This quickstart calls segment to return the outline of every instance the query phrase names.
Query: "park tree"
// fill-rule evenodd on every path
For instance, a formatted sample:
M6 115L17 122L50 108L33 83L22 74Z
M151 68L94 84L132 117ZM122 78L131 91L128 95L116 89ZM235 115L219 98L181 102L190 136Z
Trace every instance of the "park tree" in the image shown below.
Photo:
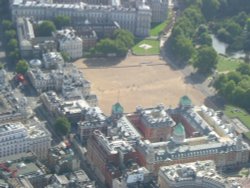
M205 32L203 33L198 36L197 35L197 40L198 44L202 45L206 45L211 46L212 44L212 39L208 32Z
M128 51L134 44L134 38L133 34L126 30L120 29L116 29L118 30L115 30L111 38L105 38L101 40L96 44L95 48L90 49L90 51L92 55L97 54L102 55L115 54L118 56L122 57L126 55Z
M241 64L236 70L237 71L244 75L250 75L250 65L245 63Z
M202 9L203 15L207 18L205 19L210 20L216 16L218 9L219 11L220 6L220 2L217 0L202 0L201 11Z
M228 75L227 73L228 81L232 80L237 84L242 80L242 76L239 72L235 71L231 71L233 72L229 72Z
M19 60L20 56L18 48L15 49L9 52L8 53L7 55L10 62L14 64L15 63Z
M24 60L19 60L17 64L16 65L16 72L18 73L25 74L28 70L29 66L27 62Z
M248 18L247 21L246 25L247 27L247 31L250 32L250 18Z
M222 28L217 31L217 35L218 39L226 43L232 43L233 41L233 40L230 35L230 33L224 28Z
M7 43L7 47L8 51L12 51L16 49L18 47L18 43L16 39L12 39L8 41L10 42Z
M115 29L113 36L114 34L114 39L118 41L121 41L127 49L131 48L134 44L134 37L132 33L126 30L121 29L117 29L116 31Z
M12 21L8 20L3 20L2 22L2 26L4 30L9 30L13 28L13 24Z
M174 49L175 56L179 57L180 60L186 62L184 61L188 61L191 58L193 53L194 53L194 48L192 42L193 41L189 39L181 35L179 36L175 39L176 41L173 47Z
M71 128L71 124L68 120L68 119L64 117L61 117L57 118L57 119L54 125L56 131L61 134L64 135L66 135L70 132Z
M233 96L232 94L234 90L236 87L236 83L232 80L229 81L224 85L223 90L222 92L225 97L230 101L232 101Z
M199 48L197 51L197 56L195 57L194 64L195 67L198 68L198 71L204 74L210 73L215 67L218 61L217 54L215 50L211 47L207 46L206 46Z
M56 28L53 22L48 20L43 21L41 24L40 24L37 26L36 31L39 36L51 36L52 32L53 32L57 29Z
M233 20L243 28L245 25L247 21L248 17L248 15L243 11L241 12L237 15L233 17Z
M240 106L243 106L244 104L244 96L246 92L242 87L238 86L235 87L237 88L234 88L231 99L232 101L232 103L237 104Z
M57 29L62 29L64 27L70 26L71 18L68 16L61 15L56 17L55 16L54 22Z
M235 22L231 19L229 19L226 23L225 25L225 29L229 32L232 38L233 38L241 34L242 30L241 26Z
M96 46L96 52L103 54L114 53L116 53L116 49L117 47L114 41L115 40L112 40L108 38L104 39L103 39L98 42Z
M70 57L68 53L64 51L61 51L61 54L65 62L69 62L70 61Z
M4 37L5 35L6 40L9 40L16 37L16 31L12 29L10 30L6 30L4 33Z

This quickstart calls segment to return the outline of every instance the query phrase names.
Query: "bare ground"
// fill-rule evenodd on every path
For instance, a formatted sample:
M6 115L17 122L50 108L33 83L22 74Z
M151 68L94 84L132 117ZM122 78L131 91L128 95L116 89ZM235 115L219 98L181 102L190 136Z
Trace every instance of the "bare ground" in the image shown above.
M185 83L183 74L178 70L174 70L169 67L165 61L160 60L159 56L130 56L121 61L113 59L80 59L74 63L78 69L82 71L86 79L90 81L92 86L92 92L98 95L99 105L105 114L110 114L111 106L118 101L122 104L126 112L131 112L135 111L136 106L148 107L152 107L162 103L167 106L177 106L181 96L186 95L190 97L194 104L199 105L204 103L205 96L190 84Z

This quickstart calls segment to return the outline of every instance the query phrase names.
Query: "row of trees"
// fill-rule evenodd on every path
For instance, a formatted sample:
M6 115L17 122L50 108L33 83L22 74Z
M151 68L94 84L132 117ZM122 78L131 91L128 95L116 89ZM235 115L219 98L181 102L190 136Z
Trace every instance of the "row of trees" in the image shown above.
M108 56L108 55L125 56L130 48L134 45L134 38L133 34L126 30L118 29L117 29L110 38L105 38L100 40L96 45L96 47L91 49L91 54L94 55Z
M48 20L42 21L44 22L39 23L34 27L36 35L39 36L45 37L47 36L51 36L52 32L56 31L56 29L60 30L61 29L65 27L66 27L70 26L71 20L72 19L68 16L58 16L52 21Z
M14 28L13 23L9 20L3 20L2 23L3 32L4 40L3 39L4 44L6 47L6 52L9 63L13 64L12 65L12 66L16 65L16 72L19 73L25 74L27 71L29 67L27 62L25 60L21 60L20 57L19 51L18 42L16 38L16 32Z
M249 101L250 95L250 65L248 64L242 64L235 72L231 72L227 74L223 74L219 76L214 85L218 92L225 97L228 101L229 102L233 104L244 108L250 111L250 99Z
M208 73L212 71L215 67L218 61L217 54L211 46L212 44L212 40L208 29L206 25L206 18L202 10L202 6L204 5L199 2L201 1L189 0L185 1L187 8L183 12L181 16L177 21L172 31L171 36L169 40L169 49L175 58L179 61L183 63L191 62L200 72L204 73Z
M4 36L3 40L2 40L6 48L6 53L8 60L11 64L15 64L20 58L20 54L19 51L17 38L16 31L14 25L11 20L4 19L1 24L2 24L3 32L3 36Z

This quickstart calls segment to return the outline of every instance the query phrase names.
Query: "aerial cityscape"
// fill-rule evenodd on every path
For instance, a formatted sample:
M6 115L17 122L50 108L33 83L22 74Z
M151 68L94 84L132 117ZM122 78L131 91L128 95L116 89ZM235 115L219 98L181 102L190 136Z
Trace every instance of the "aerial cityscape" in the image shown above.
M0 188L250 188L250 26L250 1L241 0L62 0L0 0Z

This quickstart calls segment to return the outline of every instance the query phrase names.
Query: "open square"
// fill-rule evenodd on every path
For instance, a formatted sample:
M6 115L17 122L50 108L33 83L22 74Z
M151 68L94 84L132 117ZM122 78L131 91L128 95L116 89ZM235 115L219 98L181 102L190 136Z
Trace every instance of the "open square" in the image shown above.
M83 59L79 60L74 63L78 69L82 71L86 79L91 82L92 91L98 96L99 101L99 105L105 114L110 114L112 105L118 101L123 105L125 112L133 112L138 105L145 107L150 107L162 103L168 106L170 105L175 106L177 105L181 96L188 95L193 102L193 103L198 105L203 104L205 96L198 90L189 84L186 84L182 73L178 70L173 70L167 65L165 61L159 59L159 56L130 56L118 63L111 59Z

